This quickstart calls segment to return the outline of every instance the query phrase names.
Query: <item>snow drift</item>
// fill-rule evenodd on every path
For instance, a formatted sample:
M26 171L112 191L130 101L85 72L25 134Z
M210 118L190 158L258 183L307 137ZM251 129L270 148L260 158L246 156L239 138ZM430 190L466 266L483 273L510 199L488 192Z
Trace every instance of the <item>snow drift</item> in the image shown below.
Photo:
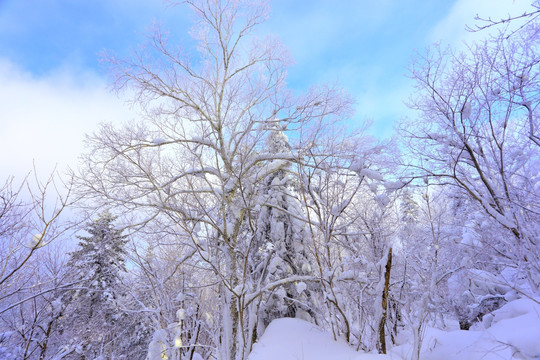
M447 331L428 327L425 332L420 358L425 360L466 359L470 360L511 359L540 359L540 299L532 299L522 298L511 302L490 314L485 315L482 322L469 331L459 330ZM299 319L284 318L275 320L271 323L262 337L254 346L248 360L364 360L373 359L410 359L412 355L412 340L408 338L406 329L403 334L403 344L390 349L389 355L367 354L358 352L342 340L335 341L332 335L315 325Z

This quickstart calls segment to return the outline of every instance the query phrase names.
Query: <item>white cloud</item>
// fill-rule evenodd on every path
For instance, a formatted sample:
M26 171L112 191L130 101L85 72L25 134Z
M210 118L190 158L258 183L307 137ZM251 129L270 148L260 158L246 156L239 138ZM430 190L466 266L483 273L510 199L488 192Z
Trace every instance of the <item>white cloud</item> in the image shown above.
M498 20L506 18L510 15L515 16L531 9L531 0L457 0L452 7L448 15L437 24L431 33L430 40L434 42L442 41L447 44L452 46L461 47L464 42L470 42L484 38L487 34L498 30L495 28L489 29L488 31L472 32L466 30L466 26L474 27L474 24L481 24L475 21L476 14L485 19L490 18L494 20Z
M0 96L2 105L0 110L0 181L13 174L19 179L31 170L34 161L38 170L44 176L56 167L61 172L68 166L76 166L77 157L83 149L82 142L85 133L92 132L100 122L109 121L119 122L131 119L135 116L124 103L106 89L106 81L94 73L65 68L57 70L41 77L37 77L25 71L8 61L0 59Z

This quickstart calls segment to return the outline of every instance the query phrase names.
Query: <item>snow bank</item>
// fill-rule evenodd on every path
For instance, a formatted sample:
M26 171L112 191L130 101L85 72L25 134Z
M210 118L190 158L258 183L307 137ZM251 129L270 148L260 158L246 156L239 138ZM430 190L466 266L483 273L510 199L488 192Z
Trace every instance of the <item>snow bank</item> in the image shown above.
M248 360L334 360L349 360L392 359L384 355L358 353L344 341L334 341L332 335L322 330L316 326L303 320L290 318L284 318L272 321L259 341L254 346Z
M476 325L473 330L465 331L460 330L448 331L432 328L425 328L420 360L446 360L465 359L469 360L512 359L540 359L540 308L539 299L522 299L512 301L491 314L485 315L482 323ZM271 323L258 343L254 345L253 351L247 359L252 360L329 360L410 359L412 355L412 341L404 339L404 344L390 349L389 355L367 354L359 353L343 341L334 341L331 334L308 322L298 319L287 318L275 320Z
M445 331L427 327L425 334L420 359L425 360L435 360L466 359L470 360L511 359L540 359L540 304L530 299L523 298L509 303L490 314L484 316L483 323L468 331L459 330L453 331ZM413 349L407 344L392 349L391 354L395 357L410 358Z

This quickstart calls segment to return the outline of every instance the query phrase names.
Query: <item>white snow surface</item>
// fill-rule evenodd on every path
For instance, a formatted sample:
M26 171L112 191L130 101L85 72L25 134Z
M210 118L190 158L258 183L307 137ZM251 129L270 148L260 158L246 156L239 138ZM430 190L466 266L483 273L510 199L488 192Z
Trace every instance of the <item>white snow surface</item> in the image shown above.
M469 360L512 359L540 359L540 298L534 299L524 298L512 301L490 314L485 315L482 323L477 323L470 331L458 330L443 330L427 327L424 333L420 358L427 360L465 359ZM388 355L369 354L357 352L343 340L334 341L333 336L315 325L299 319L285 318L275 320L270 324L261 338L254 346L248 360L355 360L378 359L412 359L412 335L406 329L401 336L401 345L389 349Z
M248 360L296 360L300 359L307 360L358 360L381 359L392 359L388 356L375 354L366 354L357 352L343 340L335 341L330 333L325 332L315 325L300 319L290 318L283 318L272 321L259 341L254 346Z
M494 312L483 317L483 322L475 325L468 331L460 330L446 331L428 327L425 331L420 359L425 360L445 360L462 359L473 360L518 359L540 359L540 298L534 299L523 298L510 302ZM411 359L412 350L411 346L407 343L390 350L393 359Z

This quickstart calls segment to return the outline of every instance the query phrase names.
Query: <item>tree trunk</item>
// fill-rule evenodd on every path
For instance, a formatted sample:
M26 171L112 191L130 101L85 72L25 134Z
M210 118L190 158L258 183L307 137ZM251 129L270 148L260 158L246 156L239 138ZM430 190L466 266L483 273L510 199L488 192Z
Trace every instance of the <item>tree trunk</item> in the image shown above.
M385 282L382 297L382 314L381 319L379 325L379 353L386 354L386 348L385 327L387 318L387 314L389 293L390 275L392 260L392 248L390 248L388 253L388 257L387 262L385 268Z

